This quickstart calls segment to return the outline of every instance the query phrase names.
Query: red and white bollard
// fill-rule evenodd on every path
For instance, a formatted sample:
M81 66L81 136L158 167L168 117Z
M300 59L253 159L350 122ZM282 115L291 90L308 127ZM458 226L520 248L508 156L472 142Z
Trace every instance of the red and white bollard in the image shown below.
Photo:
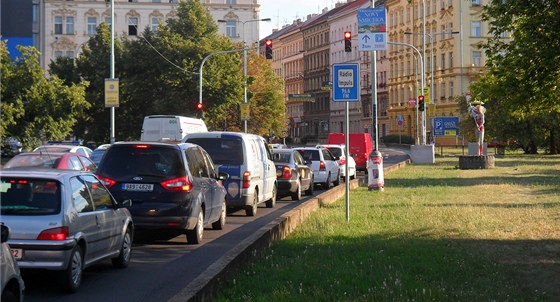
M381 154L378 150L373 150L370 155L367 162L368 178L368 190L376 190L383 191L384 187L383 159Z

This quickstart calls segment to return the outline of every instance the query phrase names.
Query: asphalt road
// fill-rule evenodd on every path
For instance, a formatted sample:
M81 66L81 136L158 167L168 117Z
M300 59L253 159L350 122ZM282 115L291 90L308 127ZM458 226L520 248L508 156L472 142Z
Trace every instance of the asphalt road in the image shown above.
M187 245L185 235L172 238L160 238L154 241L146 242L134 242L132 260L128 268L122 269L114 269L109 260L95 265L84 271L81 287L76 294L66 294L61 292L56 282L57 273L46 271L30 271L23 274L26 285L25 301L92 301L99 302L120 301L140 301L144 302L161 301L166 301L178 293L207 268L225 254L239 242L283 214L298 205L309 197L305 196L301 201L294 202L288 197L278 200L275 207L271 209L260 206L256 216L248 218L243 210L228 214L224 230L218 231L205 229L203 243L199 245ZM384 168L403 161L409 157L405 151L391 148L380 148L384 159ZM325 191L317 188L315 194L319 194Z

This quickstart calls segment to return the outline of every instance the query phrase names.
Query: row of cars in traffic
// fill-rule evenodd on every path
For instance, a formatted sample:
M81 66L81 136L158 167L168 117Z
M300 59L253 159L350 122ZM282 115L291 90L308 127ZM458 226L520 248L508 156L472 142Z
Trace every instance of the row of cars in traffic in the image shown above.
M228 211L243 209L248 217L256 215L258 206L263 203L270 208L274 207L277 197L290 196L292 200L299 200L303 194L312 195L317 184L325 189L338 185L343 177L352 179L356 175L355 166L346 173L343 145L270 149L265 139L257 135L232 132L201 132L188 134L181 142L120 142L100 148L101 158L97 166L91 159L93 152L78 148L66 149L62 146L42 146L33 152L21 154L11 159L0 172L1 180L0 184L2 223L11 232L9 242L11 255L22 269L44 269L58 271L60 284L68 292L78 291L85 268L101 260L110 259L116 268L125 268L130 262L134 235L138 232L163 232L176 235L185 235L188 243L197 244L202 242L205 227L219 230L224 227ZM18 301L23 289L11 283L11 287L3 284L2 302L5 290Z

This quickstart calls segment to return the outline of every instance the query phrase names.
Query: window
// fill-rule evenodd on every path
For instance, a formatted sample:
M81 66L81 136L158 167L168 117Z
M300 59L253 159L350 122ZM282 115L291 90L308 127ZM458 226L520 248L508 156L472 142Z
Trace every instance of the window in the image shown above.
M156 17L152 17L151 20L151 30L155 32L155 30L156 32L160 23L160 18Z
M449 83L449 96L452 97L454 96L454 83L455 82L451 81Z
M94 35L96 34L97 22L97 18L95 17L87 17L87 34L90 35Z
M475 21L471 22L471 36L476 37L480 37L481 35L481 22L479 21Z
M226 0L226 4L237 4L237 0Z
M445 54L441 54L441 69L445 69L446 68L445 65L445 59L446 61L445 56Z
M472 66L475 67L480 67L481 65L481 51L473 51L472 54Z
M104 20L105 23L110 26L112 22L111 19L111 17L105 17Z
M69 34L74 34L74 17L72 16L67 16L66 19L66 34L71 35Z
M55 50L54 55L55 60L63 56L63 52L61 51L56 51Z
M54 33L59 35L63 33L63 17L61 16L55 16L55 22Z
M66 51L66 57L70 58L74 58L75 57L74 52L75 51Z
M454 67L453 56L453 52L450 52L449 55L449 68L453 68Z
M229 37L238 37L237 32L237 21L235 20L227 20L226 23L226 36Z
M87 212L93 212L93 205L91 201L89 193L82 179L77 178L79 177L74 177L70 179L70 185L72 193L72 201L76 210L80 213Z
M446 27L445 25L441 25L440 29L441 28L442 41L444 38L445 40L446 31Z
M137 35L138 22L138 18L136 17L129 17L128 22L128 35L135 36Z
M475 6L480 6L480 0L472 0L472 5Z
M84 175L83 178L85 183L91 194L95 208L95 210L102 210L109 209L113 208L113 202L111 197L109 193L101 183L98 179L90 175Z
M447 84L443 83L441 85L441 99L445 98L446 94L446 85Z

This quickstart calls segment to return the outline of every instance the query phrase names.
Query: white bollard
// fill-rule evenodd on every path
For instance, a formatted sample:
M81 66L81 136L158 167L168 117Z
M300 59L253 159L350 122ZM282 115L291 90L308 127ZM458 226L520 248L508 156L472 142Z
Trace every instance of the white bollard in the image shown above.
M384 187L383 159L382 155L379 151L375 150L370 153L367 163L368 175L368 190L376 190L383 191Z

